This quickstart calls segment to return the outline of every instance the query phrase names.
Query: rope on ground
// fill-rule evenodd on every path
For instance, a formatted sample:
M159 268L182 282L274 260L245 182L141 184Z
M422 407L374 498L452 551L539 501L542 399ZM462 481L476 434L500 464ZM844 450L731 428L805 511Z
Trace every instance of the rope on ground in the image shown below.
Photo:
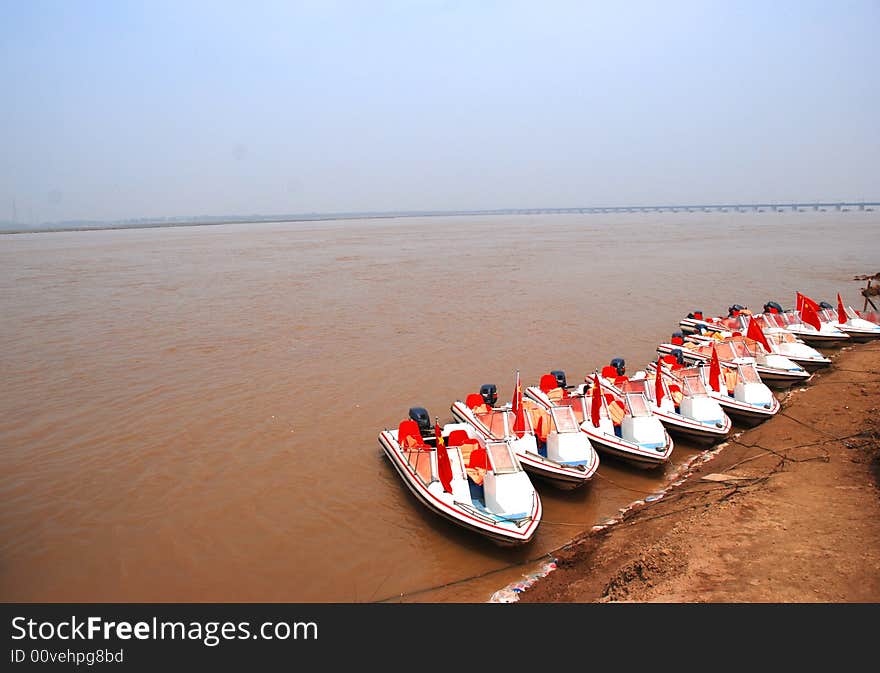
M619 488L630 491L643 494L650 495L656 494L659 492L656 488L651 491L625 486L596 471L595 476L602 479Z
M811 430L816 433L825 435L834 438L834 435L823 430L817 428L807 423L788 414L785 411L779 410L778 415L789 419Z
M507 570L528 565L544 559L550 561L554 558L550 552L547 552L535 557L519 562L513 563L470 576L457 579L449 582L398 594L388 596L373 602L382 603L405 597L415 596L461 584L502 572Z
M841 384L852 385L873 384L880 383L880 379L869 379L865 380L832 380L826 381L824 380L815 382L810 384L810 387L822 385L832 385Z

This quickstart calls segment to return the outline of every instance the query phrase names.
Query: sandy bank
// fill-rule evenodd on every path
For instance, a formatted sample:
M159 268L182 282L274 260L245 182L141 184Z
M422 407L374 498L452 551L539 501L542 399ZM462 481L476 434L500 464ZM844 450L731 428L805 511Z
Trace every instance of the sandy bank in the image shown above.
M716 457L696 467L686 481L660 501L630 511L618 525L579 537L557 553L559 568L520 595L520 602L875 602L880 601L880 493L877 482L880 453L880 342L848 348L837 354L832 368L790 394L778 416L730 441Z

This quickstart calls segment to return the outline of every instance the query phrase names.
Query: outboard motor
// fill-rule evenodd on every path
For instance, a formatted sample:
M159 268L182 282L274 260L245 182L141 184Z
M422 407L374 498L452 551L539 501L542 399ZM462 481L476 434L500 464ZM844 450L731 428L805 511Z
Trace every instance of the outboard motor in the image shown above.
M672 334L671 341L672 345L683 345L684 341L684 337L683 332L677 331Z
M729 307L729 317L736 317L742 311L747 308L745 306L738 304L734 304Z
M766 313L782 313L785 311L780 304L774 301L769 301L763 305L763 311Z
M409 418L413 420L418 424L420 432L423 436L433 436L434 432L431 424L430 417L426 409L421 407L413 407L409 409Z
M702 320L703 320L703 312L700 310L695 310L687 315L687 318L691 319Z
M626 372L625 361L623 358L613 358L610 362L610 366L615 368L618 376L624 376Z
M497 386L494 384L483 384L480 389L480 394L483 400L490 408L495 406L498 398L497 391Z
M551 374L555 377L560 388L566 389L566 383L567 385L565 372L562 370L551 370Z
M831 304L827 302L823 301L820 301L819 304L820 308L825 309L834 309L835 307Z
M684 365L683 351L680 349L672 349L671 353L676 359L677 364Z

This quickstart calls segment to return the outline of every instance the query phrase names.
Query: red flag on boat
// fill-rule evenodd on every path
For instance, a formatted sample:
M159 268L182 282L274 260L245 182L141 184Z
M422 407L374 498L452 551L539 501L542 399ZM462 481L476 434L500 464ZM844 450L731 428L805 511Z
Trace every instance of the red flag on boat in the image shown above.
M517 437L521 438L524 436L526 428L525 419L525 415L523 405L523 397L519 369L516 373L515 387L512 405L514 414L514 419L513 430Z
M720 364L714 344L712 347L712 356L709 373L709 383L712 389L717 392L721 392L720 379L721 371Z
M599 384L598 374L594 374L591 402L591 421L594 427L599 427L600 421L601 397L600 382Z
M768 353L772 352L769 344L761 328L758 324L756 318L750 318L746 336L762 344L765 349Z
M801 312L801 316L804 323L811 325L816 328L817 331L821 330L821 322L816 311L809 304L805 304L803 309Z
M838 302L837 305L838 319L839 323L843 324L847 322L848 318L840 295L838 292L837 297Z
M818 312L820 308L819 304L813 300L797 291L796 309L801 313L804 311L805 307L809 306L814 312Z
M451 465L444 441L443 440L439 424L435 421L435 430L437 454L438 476L441 483L444 489L447 493L452 493L451 483L452 477L452 470Z
M662 382L662 362L658 356L656 375L655 373L655 391L656 405L659 407L664 396L664 390Z

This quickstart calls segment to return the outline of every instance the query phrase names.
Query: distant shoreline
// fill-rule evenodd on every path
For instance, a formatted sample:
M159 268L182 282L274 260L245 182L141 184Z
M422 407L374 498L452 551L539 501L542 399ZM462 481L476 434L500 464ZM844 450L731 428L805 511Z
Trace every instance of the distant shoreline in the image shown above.
M228 219L142 222L128 223L61 224L42 227L0 229L0 234L49 233L80 231L101 231L121 229L149 229L154 228L212 226L235 224L289 223L340 221L358 219L390 219L426 217L499 216L573 214L613 214L680 213L684 214L705 213L750 213L773 212L781 213L824 212L873 212L880 207L880 201L863 201L819 202L804 202L731 204L698 204L631 206L606 206L571 208L550 208L438 211L419 211L305 214L258 217L232 217Z

